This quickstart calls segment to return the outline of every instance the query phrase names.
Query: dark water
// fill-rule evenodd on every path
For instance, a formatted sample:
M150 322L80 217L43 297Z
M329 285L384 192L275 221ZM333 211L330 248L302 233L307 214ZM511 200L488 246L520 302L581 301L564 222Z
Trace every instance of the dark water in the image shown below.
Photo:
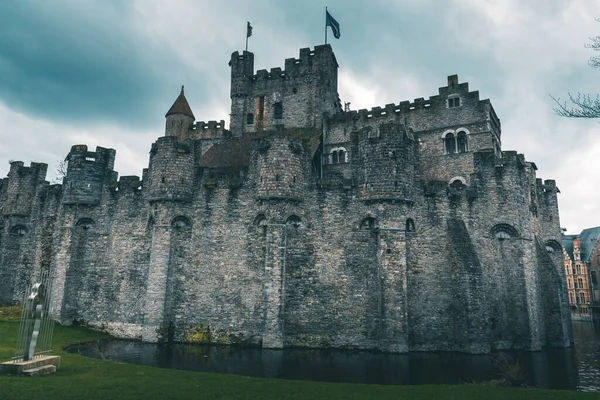
M130 341L117 340L92 342L70 347L68 351L90 357L110 359L125 362L160 367L260 377L338 382L351 382L404 385L411 384L450 384L487 381L500 378L505 364L514 365L517 361L521 367L526 386L557 389L574 389L586 391L600 391L600 324L575 322L573 326L575 345L569 349L547 349L537 352L506 352L489 355L469 355L458 353L428 353L388 354L362 351L290 349L270 350L255 348L190 345L181 344L161 345Z

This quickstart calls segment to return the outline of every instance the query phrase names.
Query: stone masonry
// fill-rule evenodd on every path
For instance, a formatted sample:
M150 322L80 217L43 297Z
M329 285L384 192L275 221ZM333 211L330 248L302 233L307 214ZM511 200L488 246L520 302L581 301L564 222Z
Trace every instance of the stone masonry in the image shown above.
M47 268L55 274L54 314L64 324L83 323L121 337L153 341L261 345L268 348L315 347L370 349L391 352L442 350L484 354L495 349L539 349L544 346L567 347L571 342L570 317L561 250L561 238L555 181L536 178L537 166L515 151L501 151L501 124L489 100L483 100L454 74L437 95L366 110L343 111L337 92L337 61L329 44L300 50L300 57L285 60L285 68L254 71L254 54L234 52L231 57L231 122L227 130L224 121L197 122L182 90L166 117L165 134L150 147L149 164L141 176L119 176L113 169L116 150L74 145L67 158L68 169L62 185L48 185L45 164L12 162L8 176L0 181L0 304L17 304L26 284Z

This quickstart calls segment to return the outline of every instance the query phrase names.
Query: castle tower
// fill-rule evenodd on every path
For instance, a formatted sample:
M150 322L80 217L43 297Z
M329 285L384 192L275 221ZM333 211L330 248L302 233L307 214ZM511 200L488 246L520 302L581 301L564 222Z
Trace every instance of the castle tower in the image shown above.
M305 179L303 166L307 164L307 156L308 152L305 145L298 141L294 141L284 137L272 136L268 139L264 139L257 144L258 150L256 157L257 183L257 196L262 199L302 200L306 191Z
M352 151L359 156L354 158L357 165L358 177L358 182L361 187L361 199L381 199L412 200L415 172L416 156L418 152L418 145L411 132L406 129L404 125L393 123L385 123L372 127L369 133L363 132L359 135L357 145Z
M5 215L26 215L30 214L32 205L39 187L44 183L47 170L47 164L38 163L32 162L30 167L25 167L23 162L19 161L14 161L10 163L10 171L8 175L6 191L5 192L5 204L2 213Z
M182 86L180 95L177 98L165 116L166 120L165 131L165 136L179 136L188 132L193 126L195 119L194 115L184 94L184 86Z
M68 165L66 177L64 178L63 193L63 204L75 204L98 205L101 199L103 185L107 178L112 178L116 150L97 147L95 152L90 152L86 145L73 145L67 157Z
M253 76L254 54L245 51L241 56L238 51L233 53L229 64L231 68L231 117L230 130L234 136L240 136L244 133L256 132L286 128L320 128L323 113L335 114L341 111L337 90L337 62L330 45L319 45L312 50L308 48L301 49L299 58L285 59L285 70L278 67L268 70L258 70Z

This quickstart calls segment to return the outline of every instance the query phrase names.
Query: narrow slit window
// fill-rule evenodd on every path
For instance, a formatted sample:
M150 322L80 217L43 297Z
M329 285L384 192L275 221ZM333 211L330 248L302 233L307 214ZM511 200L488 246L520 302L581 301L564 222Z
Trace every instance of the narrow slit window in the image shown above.
M283 108L282 103L279 102L274 104L274 119L278 120L283 119Z
M261 121L264 119L265 103L265 98L264 96L260 96L259 98L258 111L258 120Z

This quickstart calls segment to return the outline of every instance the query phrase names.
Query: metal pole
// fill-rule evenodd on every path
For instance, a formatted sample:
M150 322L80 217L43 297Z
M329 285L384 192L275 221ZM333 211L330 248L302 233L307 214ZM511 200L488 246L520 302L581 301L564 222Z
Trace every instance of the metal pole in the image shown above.
M326 17L325 32L325 44L327 44L327 11L328 13L327 8L326 6Z

